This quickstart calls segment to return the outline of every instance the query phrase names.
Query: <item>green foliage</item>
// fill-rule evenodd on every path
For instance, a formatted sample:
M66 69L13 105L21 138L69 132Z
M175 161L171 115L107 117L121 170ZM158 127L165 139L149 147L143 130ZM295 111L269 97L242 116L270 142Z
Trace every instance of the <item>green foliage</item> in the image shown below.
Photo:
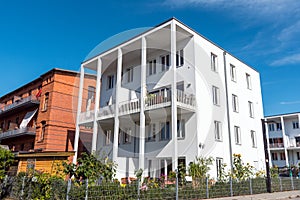
M214 159L211 157L206 158L204 157L196 157L196 158L195 162L190 163L189 168L189 175L192 176L192 181L193 187L197 187L203 184L204 178L208 178L208 174L207 174L210 169L210 167L208 166L212 165L212 163Z
M7 171L11 165L12 163L13 165L14 159L14 154L10 151L5 149L1 147L0 148L0 183L4 178L5 176Z
M103 181L107 182L112 181L116 171L116 167L115 163L111 161L106 157L99 158L97 157L93 154L82 153L82 157L78 159L78 161L76 165L72 163L67 163L65 162L62 164L64 168L63 170L66 175L69 175L69 177L73 177L73 176L78 180L82 180L89 179L89 183L93 183L98 179L101 177Z
M225 171L226 165L227 167L226 163L222 163L219 170L218 176L217 178L219 182L226 182L228 179L228 175Z
M275 164L274 166L270 168L270 173L272 178L276 178L279 177L279 170L277 166Z
M134 173L138 180L141 180L143 172L143 170L141 168L136 170L135 169Z
M238 181L242 181L247 179L251 177L253 174L253 165L252 167L249 163L245 164L242 162L241 155L239 154L233 154L233 170L231 174L230 175L232 178Z

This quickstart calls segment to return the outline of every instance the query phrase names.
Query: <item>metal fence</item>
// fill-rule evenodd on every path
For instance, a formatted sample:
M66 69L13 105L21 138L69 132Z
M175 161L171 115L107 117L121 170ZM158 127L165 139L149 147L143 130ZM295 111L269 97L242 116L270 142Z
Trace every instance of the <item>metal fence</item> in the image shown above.
M7 197L14 199L39 199L38 195L43 195L44 199L56 200L61 199L75 200L80 199L88 200L101 199L200 199L215 198L231 196L249 195L253 194L266 193L266 179L262 178L257 178L240 181L230 180L223 182L217 182L207 179L195 180L192 182L186 182L176 179L167 180L153 179L145 179L143 183L141 184L137 181L127 184L121 184L117 182L90 184L88 180L78 182L70 181L65 181L61 179L45 180L39 182L33 177L22 176L24 177L9 177L5 179L0 188L1 195L0 199ZM300 190L300 179L291 177L280 177L278 178L272 178L272 192L295 190Z

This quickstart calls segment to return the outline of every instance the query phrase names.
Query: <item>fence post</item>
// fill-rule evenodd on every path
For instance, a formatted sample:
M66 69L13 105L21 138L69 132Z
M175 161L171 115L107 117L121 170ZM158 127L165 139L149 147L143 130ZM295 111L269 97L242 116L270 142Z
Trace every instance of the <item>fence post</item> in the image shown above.
M206 197L208 200L209 196L209 192L208 181L208 177L206 177Z
M233 194L233 190L232 177L229 178L230 184L230 195L232 198Z
M23 199L24 192L25 182L25 177L27 176L24 176L22 180L22 184L21 193L21 199Z
M69 200L69 193L71 189L71 183L72 185L71 180L69 177L67 184L67 191L66 200Z
M250 191L250 195L254 194L253 193L252 186L252 180L253 179L249 178Z
M283 189L282 186L282 182L281 177L277 177L279 178L280 189L281 193Z
M176 200L178 200L178 169L175 170L176 176Z
M140 199L140 178L138 178L138 182L137 186L138 188L137 187L138 196L138 200Z
M291 176L291 185L293 191L294 189L294 185L293 176Z
M87 177L86 182L85 195L85 200L88 200L88 179Z

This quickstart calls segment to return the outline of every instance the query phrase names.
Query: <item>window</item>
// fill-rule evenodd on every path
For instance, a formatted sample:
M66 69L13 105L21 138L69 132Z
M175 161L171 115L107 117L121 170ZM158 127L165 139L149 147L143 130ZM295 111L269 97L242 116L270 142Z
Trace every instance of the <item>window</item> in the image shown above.
M220 141L222 141L222 129L221 122L219 121L214 121L214 126L215 140Z
M217 178L220 179L222 175L222 169L223 159L222 158L218 158L217 156L216 161L217 174Z
M213 104L216 105L220 105L220 97L218 96L220 96L219 92L219 88L214 86L212 86L213 100Z
M185 138L185 120L183 119L179 120L177 120L177 138L181 139Z
M239 145L241 144L241 138L240 127L236 126L234 126L234 131L235 139L235 143Z
M41 124L41 132L39 142L42 142L44 140L44 136L46 131L46 121L42 121Z
M167 55L161 56L160 59L161 59L162 71L169 70L170 64L170 55L169 54Z
M280 160L286 160L285 153L284 152L280 152Z
M272 153L271 154L272 160L278 160L278 156L276 152Z
M218 68L217 70L217 55L216 55L212 53L211 54L211 70L215 72L217 72Z
M234 65L230 64L230 72L231 80L235 82L236 82L236 67Z
M256 132L252 130L250 131L251 135L252 147L255 147L253 148L257 147L256 136Z
M272 132L270 131L275 131L275 124L273 123L269 124L268 125L269 131Z
M254 112L253 103L250 101L248 101L249 111L249 116L252 118L254 118Z
M151 75L156 74L156 59L149 61L148 66L148 75L150 76Z
M156 124L154 123L150 124L149 125L148 130L148 134L147 141L155 141L156 135Z
M300 160L300 152L297 152L297 159Z
M169 140L170 138L170 123L168 122L163 122L161 123L160 136L160 140Z
M235 112L239 112L238 99L237 95L232 94L232 101L233 111Z
M96 88L92 86L88 86L88 95L87 99L89 100L90 98L93 102L94 100Z
M282 124L280 123L276 123L276 125L277 131L283 130L282 129Z
M123 144L127 144L131 143L131 136L132 132L131 134L131 128L127 128L126 131L122 131L123 137Z
M112 89L114 86L114 75L109 75L107 78L107 89Z
M299 129L299 123L300 122L296 121L291 122L293 123L293 129Z
M248 89L252 89L251 81L251 77L250 74L246 73L246 77L247 87Z
M127 71L126 75L127 73L127 83L133 82L133 67L128 68L126 71Z
M183 66L184 64L184 58L183 49L182 49L176 52L176 66L179 67Z
M111 130L106 130L104 134L105 134L105 145L107 145L111 144L112 134Z
M46 92L44 96L43 110L44 111L46 111L48 107L49 97L49 92Z

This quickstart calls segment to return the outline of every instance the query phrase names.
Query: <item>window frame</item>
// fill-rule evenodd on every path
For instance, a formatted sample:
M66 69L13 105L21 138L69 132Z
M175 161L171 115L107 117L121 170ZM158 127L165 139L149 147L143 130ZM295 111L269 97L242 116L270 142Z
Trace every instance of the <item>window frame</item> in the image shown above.
M105 137L104 144L106 146L108 146L112 144L112 130L108 129L109 130L105 130L104 133Z
M230 64L230 73L231 79L233 82L237 82L236 71L236 66L232 64Z
M160 141L164 141L169 140L171 139L170 134L170 122L168 121L164 122L161 122L160 125Z
M252 147L255 148L257 148L257 143L256 132L253 130L250 131L251 137Z
M184 50L182 49L178 50L176 52L176 67L178 68L183 66L184 64Z
M246 73L246 77L247 89L252 90L252 88L251 75L248 73Z
M42 111L44 112L47 111L49 102L49 98L50 94L49 92L46 92L44 95L43 107Z
M157 72L157 64L156 59L151 59L153 60L149 60L148 63L148 76L151 76L156 74Z
M238 113L239 111L239 105L238 96L234 94L232 94L232 106L233 112L234 112Z
M127 83L132 83L133 82L134 68L132 67L130 67L126 69L127 79Z
M248 102L249 116L249 117L254 118L255 114L254 116L254 106L253 102L249 101Z
M217 57L219 57L217 55L211 52L211 69L212 71L217 73L218 71L218 61Z
M235 142L236 145L241 145L242 144L241 137L241 131L239 126L234 126L234 130Z
M147 134L146 142L151 142L156 141L156 123L151 123L150 125L149 123Z
M213 104L217 106L220 106L220 92L219 88L213 85L212 88L212 92L213 96L212 94L213 100Z
M223 141L222 132L222 122L217 120L215 120L214 123L214 128L215 140L218 141Z
M293 129L299 129L299 121L293 121L292 123Z
M109 90L114 88L114 84L115 80L114 79L114 75L112 74L113 75L108 75L107 78L107 85L106 89Z
M186 127L185 124L185 119L178 119L177 122L177 139L184 139L185 137L186 132L185 127Z
M161 55L160 58L160 63L162 68L161 69L162 72L167 71L170 69L170 54L164 54L166 55Z

